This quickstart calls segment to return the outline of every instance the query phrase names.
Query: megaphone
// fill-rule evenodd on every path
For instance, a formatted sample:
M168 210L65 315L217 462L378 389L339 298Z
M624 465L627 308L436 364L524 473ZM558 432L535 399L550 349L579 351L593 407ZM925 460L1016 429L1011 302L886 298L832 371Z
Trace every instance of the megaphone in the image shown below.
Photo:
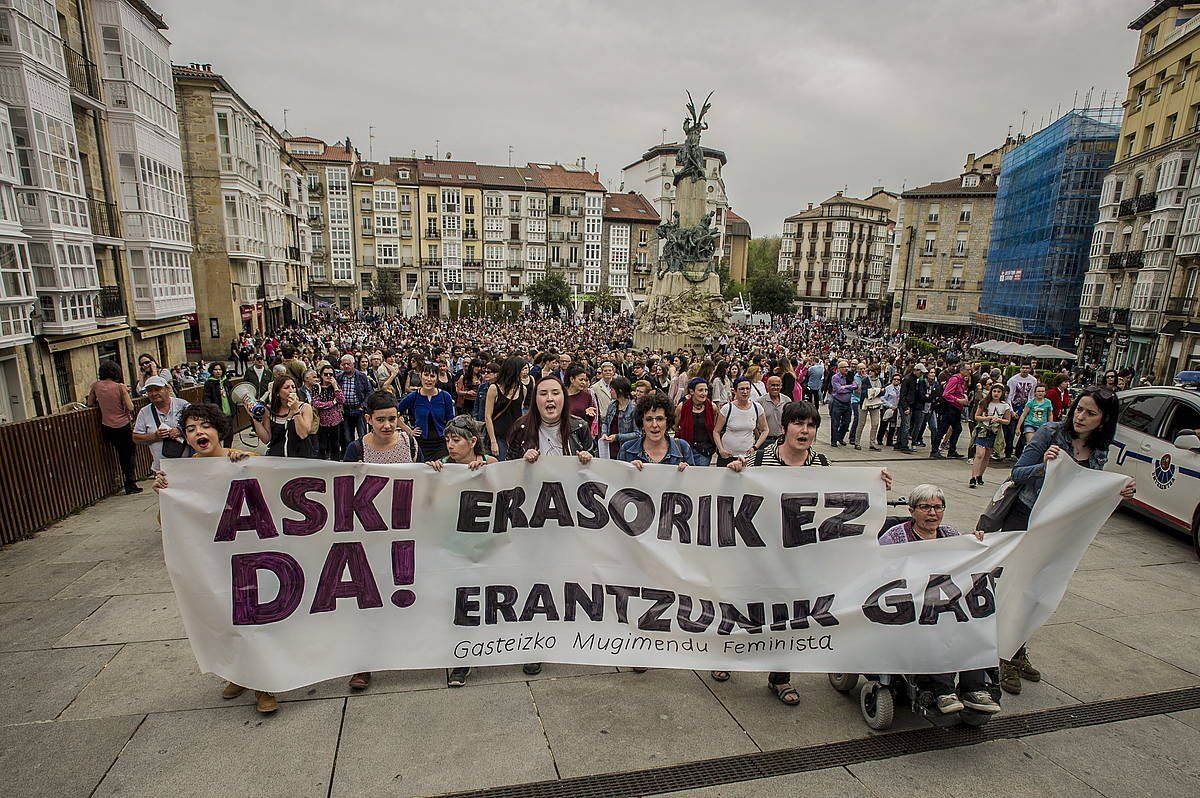
M254 386L246 382L240 382L232 388L232 399L235 405L240 406L244 405L248 401L253 402L257 400L255 392Z

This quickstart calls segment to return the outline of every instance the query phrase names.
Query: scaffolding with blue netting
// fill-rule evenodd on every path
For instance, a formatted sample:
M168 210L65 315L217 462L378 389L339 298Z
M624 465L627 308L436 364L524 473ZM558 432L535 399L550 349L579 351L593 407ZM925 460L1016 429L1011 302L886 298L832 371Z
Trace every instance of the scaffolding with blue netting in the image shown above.
M1080 298L1093 229L1097 217L1102 182L1115 157L1123 111L1119 108L1073 109L1004 156L1002 166L980 301L979 326L1031 339L1071 343L1077 333Z

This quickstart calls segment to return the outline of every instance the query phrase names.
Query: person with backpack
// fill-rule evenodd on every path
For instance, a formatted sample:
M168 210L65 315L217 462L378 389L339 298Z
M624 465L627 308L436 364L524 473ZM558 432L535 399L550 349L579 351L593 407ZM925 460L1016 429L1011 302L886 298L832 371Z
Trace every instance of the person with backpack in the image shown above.
M768 434L767 422L761 406L750 400L751 384L749 379L743 376L735 379L733 385L733 400L720 408L713 431L713 439L718 455L717 466L724 466L736 458L750 456L761 447Z

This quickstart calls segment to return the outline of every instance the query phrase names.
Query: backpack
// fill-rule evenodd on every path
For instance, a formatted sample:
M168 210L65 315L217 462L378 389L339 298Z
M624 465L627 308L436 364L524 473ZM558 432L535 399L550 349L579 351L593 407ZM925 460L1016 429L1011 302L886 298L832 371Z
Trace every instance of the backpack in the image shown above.
M938 382L931 390L929 396L932 410L939 412L949 410L951 406L943 397L944 383Z

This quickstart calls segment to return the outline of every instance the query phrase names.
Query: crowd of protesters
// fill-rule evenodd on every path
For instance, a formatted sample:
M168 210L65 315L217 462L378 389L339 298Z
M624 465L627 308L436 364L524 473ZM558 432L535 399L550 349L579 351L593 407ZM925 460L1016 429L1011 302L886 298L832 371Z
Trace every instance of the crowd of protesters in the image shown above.
M593 457L678 467L829 466L838 447L892 449L899 455L970 460L969 487L982 486L988 465L996 461L1016 463L1012 478L1023 485L1017 523L1026 523L1047 461L1071 444L1076 461L1101 467L1115 424L1114 390L1101 388L1072 393L1072 375L1065 363L1015 362L984 366L973 354L969 337L939 338L913 348L905 334L874 325L782 317L769 326L733 327L690 351L662 352L634 346L632 318L626 315L569 319L530 315L507 321L479 318L324 318L257 336L244 333L231 349L232 360L197 371L139 363L147 391L188 378L205 386L205 410L198 416L162 405L187 423L183 443L200 455L189 429L201 434L205 452L245 453L230 448L233 392L226 368L253 388L243 403L267 455L381 463L456 463L479 469L494 461L569 456L585 464ZM946 503L939 487L922 484L909 523L887 531L885 544L957 535L957 530L940 522ZM999 711L982 689L982 675L961 675L961 698L978 711ZM1038 677L1023 648L1001 675L1006 691L1020 692L1020 680ZM768 685L781 702L793 706L801 700L787 673L771 673ZM951 674L933 680L943 712L961 708ZM121 392L102 385L96 393L113 406L110 424L123 423ZM465 684L470 668L457 668L448 675L451 687ZM278 707L271 694L259 693L258 707L266 713ZM369 688L371 673L354 674L351 689ZM816 446L823 415L826 420L827 455ZM244 688L230 683L224 697L237 696ZM712 679L727 681L729 672L713 671ZM542 665L529 662L524 671L536 674ZM889 490L892 478L885 468L880 475Z

